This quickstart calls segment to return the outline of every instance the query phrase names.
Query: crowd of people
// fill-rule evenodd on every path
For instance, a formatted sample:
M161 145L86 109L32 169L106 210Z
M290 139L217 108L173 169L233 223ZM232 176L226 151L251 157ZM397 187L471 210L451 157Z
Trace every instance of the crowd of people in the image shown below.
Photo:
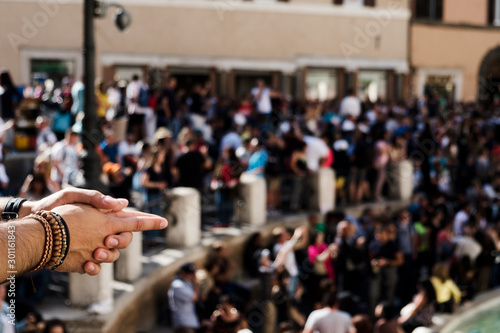
M328 212L322 221L316 214L310 214L308 225L292 229L278 227L273 230L270 243L258 232L248 238L241 260L246 277L258 282L258 296L245 286L244 281L236 278L234 256L228 255L226 244L219 242L214 244L202 268L189 263L183 264L168 292L172 327L178 332L249 332L390 333L413 332L416 328L433 327L435 314L452 314L459 305L467 304L476 294L495 288L500 284L499 225L495 216L487 215L482 217L472 210L468 202L452 201L440 192L430 198L422 194L416 194L410 205L392 214L387 206L379 212L367 207L358 219L339 210Z
M234 222L233 202L237 199L239 178L244 172L265 178L267 185L267 206L269 215L307 210L307 198L312 194L307 179L321 168L333 168L336 174L335 190L338 203L356 204L385 198L397 180L392 168L405 160L411 163L414 194L411 205L396 214L367 210L359 217L345 216L341 211L329 212L320 224L313 217L308 230L276 230L273 246L259 244L257 235L247 255L258 266L247 265L248 274L262 279L262 299L272 301L277 292L285 301L275 305L277 313L275 323L281 332L292 332L305 326L305 331L322 331L320 322L332 313L349 329L373 322L375 332L392 332L399 327L408 333L416 326L430 326L434 311L452 311L459 304L468 301L477 293L499 285L498 235L500 180L500 98L487 106L476 103L455 103L430 92L422 97L399 103L360 101L352 89L342 98L323 102L290 100L260 80L248 95L238 99L214 95L211 82L195 84L190 90L178 89L176 77L169 77L164 87L153 89L135 75L129 82L119 81L107 87L101 82L96 83L97 109L103 141L97 146L103 165L103 179L113 196L129 198L135 193L146 199L135 201L144 210L161 215L167 189L179 186L196 188L201 194L204 205L212 198L217 209L217 226L224 227ZM45 111L37 121L39 131L37 146L39 153L33 170L21 190L21 196L39 198L65 187L77 184L82 176L78 157L81 149L84 86L81 81L64 80L61 88L50 90L41 86L24 93L42 99ZM245 325L247 290L232 280L229 261L215 255L203 270L207 286L204 295L196 286L197 272L194 267L184 267L172 288L170 297L174 313L176 297L185 297L197 306L197 312L187 319L192 327L204 326L217 332L232 332ZM2 119L6 123L13 118L15 102L22 98L15 93L8 72L1 74ZM123 140L117 140L116 121L129 119ZM158 244L159 234L146 232L145 243ZM184 321L174 316L174 325Z

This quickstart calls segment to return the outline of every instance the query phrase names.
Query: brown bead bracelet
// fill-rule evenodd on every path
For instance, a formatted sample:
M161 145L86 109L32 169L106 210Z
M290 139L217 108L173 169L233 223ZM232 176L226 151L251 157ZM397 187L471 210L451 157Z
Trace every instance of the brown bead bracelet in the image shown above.
M69 250L69 231L66 223L62 217L58 214L54 212L44 211L39 212L49 223L53 229L57 230L55 234L54 243L54 249L51 258L47 264L45 268L53 270L60 266L63 262L66 257Z
M46 231L46 243L50 243L50 248L46 247L41 261L32 272L43 268L54 270L62 264L69 251L69 230L65 221L59 214L48 211L39 211L27 217L32 218L43 224Z
M45 230L45 242L44 251L41 259L37 266L29 272L34 272L39 270L43 268L47 263L50 260L53 249L53 239L52 230L50 225L43 217L34 214L30 214L26 219L34 219L41 223Z

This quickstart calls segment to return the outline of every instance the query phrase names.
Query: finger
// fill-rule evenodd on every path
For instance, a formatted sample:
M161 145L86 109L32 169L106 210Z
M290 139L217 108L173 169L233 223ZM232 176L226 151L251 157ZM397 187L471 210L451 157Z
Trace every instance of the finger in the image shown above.
M106 238L104 242L104 243L107 248L114 249L112 248L119 249L124 249L129 246L132 240L133 236L134 235L130 232L125 232L115 235L111 235L107 237Z
M129 231L135 232L149 230L153 230L162 229L166 227L168 223L166 219L160 217L154 216L142 216L137 216L119 218L115 217L111 217L111 221L113 224L114 234Z
M139 211L133 210L129 210L125 209L125 210L118 211L106 213L107 215L119 218L123 218L140 216L143 217L150 217L159 218L157 217L164 218L160 216L159 215L147 213Z
M99 249L95 250L93 255L94 259L98 261L98 262L111 263L115 261L119 258L120 254L119 250L113 249L109 249L97 248Z
M87 204L99 209L105 210L118 211L124 208L128 205L128 201L125 199L116 199L105 195L95 190L90 190L75 188L72 187L64 190L64 194L61 198L64 200L64 204L78 203Z
M89 261L87 261L84 265L84 272L91 276L96 275L100 272L101 268L100 264Z

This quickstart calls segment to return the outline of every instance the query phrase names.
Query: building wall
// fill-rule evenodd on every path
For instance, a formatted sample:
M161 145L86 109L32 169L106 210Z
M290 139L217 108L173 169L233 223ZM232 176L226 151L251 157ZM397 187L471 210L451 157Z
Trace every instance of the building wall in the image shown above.
M443 21L447 23L465 24L480 25L486 25L487 21L488 0L443 0Z
M161 66L175 65L236 68L247 67L293 72L302 66L350 67L356 69L361 67L395 69L403 72L407 70L407 43L409 11L407 0L379 0L377 8L354 8L350 6L338 6L318 0L305 4L304 0L270 3L229 0L225 1L191 0L121 0L132 17L132 25L126 33L120 33L114 26L112 18L113 9L109 9L107 18L96 20L97 67L99 76L103 66L130 62ZM82 0L24 1L0 0L0 13L6 13L0 23L0 51L0 67L9 68L17 83L25 83L30 57L37 56L43 57L56 56L58 52L81 59L82 31ZM47 3L51 3L53 7L43 7Z
M430 69L438 72L441 70L450 70L450 73L461 73L463 85L462 93L459 99L470 101L476 99L477 95L479 78L478 79L480 65L488 52L498 46L500 39L500 30L496 29L486 29L461 27L428 25L415 23L412 27L411 49L412 55L412 66L418 70L419 68ZM418 88L417 75L414 79L414 86Z

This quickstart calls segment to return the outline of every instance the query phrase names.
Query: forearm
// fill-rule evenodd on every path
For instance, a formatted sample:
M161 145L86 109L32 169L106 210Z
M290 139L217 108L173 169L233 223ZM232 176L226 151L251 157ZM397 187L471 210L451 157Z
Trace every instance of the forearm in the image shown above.
M331 255L331 251L327 248L320 254L316 256L316 260L323 262L327 260Z
M293 250L300 250L304 248L308 245L309 241L308 233L306 232L302 232L296 239L296 241L293 247Z
M45 232L43 226L36 220L30 219L26 219L22 221L13 221L0 224L0 255L3 259L0 262L0 281L4 281L9 277L13 275L17 276L27 272L34 268L41 259L43 254L45 241Z

